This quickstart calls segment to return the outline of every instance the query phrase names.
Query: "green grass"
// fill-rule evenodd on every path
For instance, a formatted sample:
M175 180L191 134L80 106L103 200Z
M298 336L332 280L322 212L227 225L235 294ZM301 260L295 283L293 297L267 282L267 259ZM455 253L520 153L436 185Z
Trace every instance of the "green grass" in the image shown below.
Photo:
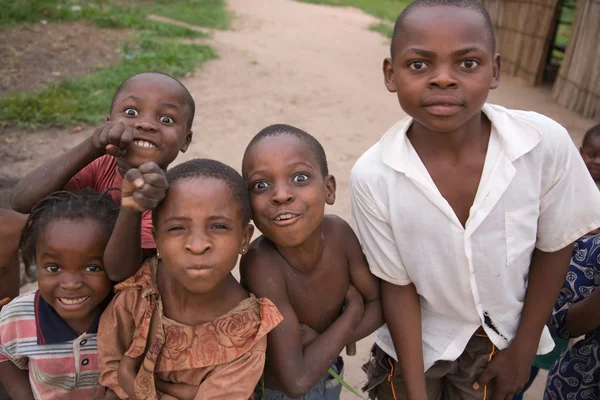
M199 45L186 45L171 41L163 40L141 39L139 43L131 46L124 46L129 57L119 64L104 69L90 76L53 83L38 91L25 93L12 93L0 99L0 124L32 128L43 126L66 126L80 123L97 124L103 121L108 111L111 99L117 86L130 75L146 71L160 71L175 76L181 76L194 70L197 65L217 56L209 46Z
M94 22L101 27L122 28L128 27L139 28L153 25L146 20L147 14L156 14L166 17L180 20L199 26L222 29L227 28L229 21L228 14L225 8L224 0L156 0L150 4L136 5L125 5L112 0L83 0L75 2L68 0L0 0L0 25L34 22L42 20L53 21L70 21L84 19Z
M149 20L145 17L149 14L155 14L200 26L223 29L228 26L229 21L223 0L179 0L175 1L159 0L143 6L126 5L108 0L84 0L76 2L81 8L71 8L75 4L65 0L22 0L18 2L11 0L0 0L0 9L4 10L0 17L0 25L23 24L45 20L49 22L88 20L104 28L129 28L132 32L122 45L122 59L119 63L97 71L89 76L55 82L33 92L9 93L0 98L0 125L31 128L55 126L59 127L82 123L97 124L103 121L108 111L113 94L119 84L130 75L146 71L160 71L179 77L191 72L204 61L218 57L208 45L183 44L174 39L204 37L204 33L183 27Z
M224 0L160 0L154 2L148 9L150 13L160 15L166 17L180 20L195 25L220 29L226 29L229 25L229 15L225 8Z
M352 6L357 7L376 17L389 22L394 22L397 17L400 13L412 0L297 0L302 2L309 3L329 5L340 6ZM382 31L378 29L373 29L380 32ZM391 36L391 32L390 34L387 36Z
M369 28L370 30L381 33L383 35L390 38L393 36L393 26L391 23L381 22L380 23L372 24Z
M571 8L563 7L562 9L558 27L555 38L554 45L559 46L565 47L568 45L571 34L572 27L575 17L575 9ZM553 49L552 52L552 62L558 64L562 61L564 57L564 53L561 51ZM565 4L577 5L573 0L566 0Z

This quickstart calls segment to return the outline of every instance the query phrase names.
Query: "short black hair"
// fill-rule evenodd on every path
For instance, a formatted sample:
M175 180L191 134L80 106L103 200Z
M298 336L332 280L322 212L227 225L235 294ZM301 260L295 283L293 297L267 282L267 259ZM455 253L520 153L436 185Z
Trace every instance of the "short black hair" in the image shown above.
M45 228L50 222L58 220L80 220L91 219L101 223L105 227L106 233L110 235L114 227L119 212L119 208L107 192L99 193L89 189L73 192L67 191L58 191L40 200L33 208L26 221L21 234L19 247L27 276L31 277L31 267L35 264L37 236L39 231Z
M588 130L585 134L582 143L582 147L584 147L589 140L593 137L600 135L600 124L597 124Z
M411 12L424 7L449 6L473 10L479 13L483 16L488 36L491 41L492 49L492 53L496 53L496 40L493 25L489 14L484 5L477 0L415 0L402 11L396 20L394 27L390 49L390 54L393 58L396 41L399 35L399 32L404 20Z
M274 124L263 129L255 135L248 145L244 153L242 165L242 174L246 179L247 173L244 168L250 149L265 137L275 137L283 135L290 135L307 144L318 162L323 178L329 174L326 155L324 149L318 140L308 133L296 127L285 124Z
M187 104L190 109L190 113L188 117L187 123L187 127L188 131L191 129L195 114L195 102L192 96L189 91L179 80L172 76L168 74L161 72L155 72L152 71L148 72L144 72L135 74L129 77L122 82L118 87L111 101L110 110L111 114L113 109L115 101L118 95L123 89L126 85L131 79L141 75L148 74L155 74L159 75L164 76L173 80L184 90L184 96Z
M249 196L246 184L239 173L229 166L216 160L199 158L184 162L168 170L166 175L169 185L172 186L179 181L196 179L201 178L211 178L223 181L230 189L232 193L232 198L240 207L242 218L242 225L247 225L251 219L251 212ZM158 217L163 204L167 196L152 212L153 227L157 228Z

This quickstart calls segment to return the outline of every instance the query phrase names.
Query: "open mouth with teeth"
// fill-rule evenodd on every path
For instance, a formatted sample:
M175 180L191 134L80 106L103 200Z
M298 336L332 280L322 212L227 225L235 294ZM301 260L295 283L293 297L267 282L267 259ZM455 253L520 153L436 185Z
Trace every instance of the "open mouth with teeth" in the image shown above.
M286 226L292 224L293 224L299 219L300 215L301 214L289 213L281 213L272 218L273 223L280 226Z
M132 144L137 147L144 148L152 149L156 149L158 148L154 143L144 140L138 140L140 139L132 141Z
M275 218L276 221L284 221L292 219L298 216L295 214L289 213L285 213L287 214L282 214L276 217Z
M58 298L59 302L63 305L67 307L75 307L82 304L83 303L91 297L87 296L84 296L86 297L68 298Z

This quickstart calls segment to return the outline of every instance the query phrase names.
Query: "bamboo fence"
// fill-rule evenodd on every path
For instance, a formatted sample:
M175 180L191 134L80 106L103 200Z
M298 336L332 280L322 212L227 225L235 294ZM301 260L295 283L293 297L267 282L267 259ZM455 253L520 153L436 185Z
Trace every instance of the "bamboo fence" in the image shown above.
M481 0L482 4L488 9L495 31L498 51L501 55L501 72L522 77L529 85L537 85L542 81L548 55L551 50L554 32L559 16L559 0Z
M566 49L565 57L559 70L558 76L553 88L553 96L556 102L567 108L589 118L600 119L600 0L578 0L576 14L569 43Z

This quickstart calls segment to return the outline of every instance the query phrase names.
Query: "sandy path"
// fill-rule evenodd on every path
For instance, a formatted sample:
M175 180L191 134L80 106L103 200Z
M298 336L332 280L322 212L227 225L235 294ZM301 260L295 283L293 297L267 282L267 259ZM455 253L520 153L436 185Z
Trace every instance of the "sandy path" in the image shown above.
M382 36L367 29L376 19L356 9L319 6L284 0L229 0L229 6L236 16L232 31L216 32L211 42L220 56L219 60L207 62L194 77L185 81L197 102L197 118L194 125L194 144L180 160L201 157L216 158L238 168L246 145L253 135L267 125L280 122L295 125L311 133L321 141L327 153L331 171L336 175L338 187L336 204L327 211L350 218L348 183L349 172L355 160L379 138L395 121L404 116L393 95L387 93L382 81L381 62L388 53L388 42ZM568 112L553 103L547 90L526 88L512 77L503 77L500 89L492 93L491 101L510 107L536 110L556 118L570 130L577 142L593 122ZM355 389L360 387L364 377L360 367L366 358L371 341L363 340L359 345L359 355L347 359L346 379ZM540 389L528 393L528 399L541 399ZM345 392L343 399L355 398L351 393Z

